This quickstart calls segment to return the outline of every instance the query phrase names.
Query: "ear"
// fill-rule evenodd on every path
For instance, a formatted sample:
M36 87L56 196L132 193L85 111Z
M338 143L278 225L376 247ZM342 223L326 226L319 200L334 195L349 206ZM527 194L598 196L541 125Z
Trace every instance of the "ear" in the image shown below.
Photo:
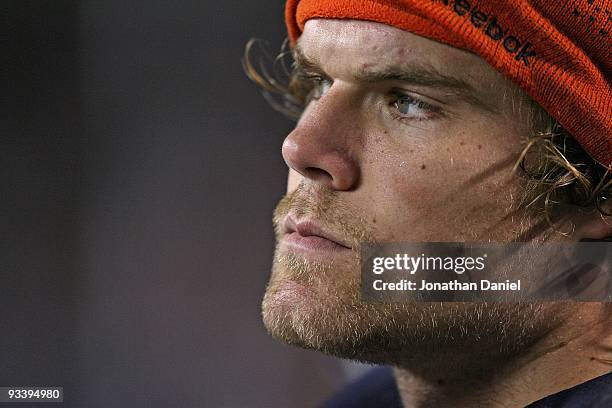
M573 236L578 240L592 240L597 241L612 240L612 216L602 214L602 212L597 209L587 210L583 210L579 211L574 219L575 229Z

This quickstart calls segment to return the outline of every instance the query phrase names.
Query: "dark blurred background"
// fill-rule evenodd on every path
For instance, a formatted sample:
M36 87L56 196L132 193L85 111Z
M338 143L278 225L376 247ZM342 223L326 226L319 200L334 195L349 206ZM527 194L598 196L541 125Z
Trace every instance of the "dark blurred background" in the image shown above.
M282 1L91 1L18 1L4 1L6 16L5 69L1 146L0 261L0 385L63 385L67 407L310 407L347 380L347 372L337 360L283 345L269 338L260 321L259 306L270 268L273 243L271 212L285 190L286 170L279 148L292 123L271 110L242 72L240 61L245 43L251 36L266 39L275 50L285 37Z

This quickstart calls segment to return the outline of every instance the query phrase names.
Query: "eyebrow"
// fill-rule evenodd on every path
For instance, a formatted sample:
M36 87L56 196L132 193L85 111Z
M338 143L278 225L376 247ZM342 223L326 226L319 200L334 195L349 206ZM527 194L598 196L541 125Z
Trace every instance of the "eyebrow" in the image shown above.
M395 81L402 82L413 85L446 90L453 96L460 98L473 106L491 112L497 112L494 108L477 97L477 92L473 86L464 80L441 73L433 68L415 65L405 66L397 66L391 65L375 71L364 69L357 72L354 76L356 81L366 83L374 83L386 81ZM305 55L299 44L293 49L293 57L296 64L296 68L306 71L311 71L320 73L324 72L319 63Z

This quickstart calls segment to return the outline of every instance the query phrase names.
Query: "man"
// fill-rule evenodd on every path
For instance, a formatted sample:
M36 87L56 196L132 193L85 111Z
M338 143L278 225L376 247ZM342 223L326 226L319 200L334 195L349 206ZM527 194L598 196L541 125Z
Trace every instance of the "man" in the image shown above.
M256 73L247 57L247 73L269 91L284 93L281 109L300 112L297 126L284 140L282 154L289 167L288 193L274 213L277 243L272 274L263 302L263 320L269 332L281 341L345 358L393 366L399 394L405 407L612 406L612 397L612 317L611 304L568 302L496 303L373 303L360 298L360 246L365 242L539 242L605 240L612 236L609 200L611 190L612 132L611 84L606 76L612 68L609 37L611 4L605 0L566 2L549 1L431 0L374 1L289 0L285 11L295 64L288 86ZM367 394L347 396L355 406L400 404L383 381L382 388L370 387Z

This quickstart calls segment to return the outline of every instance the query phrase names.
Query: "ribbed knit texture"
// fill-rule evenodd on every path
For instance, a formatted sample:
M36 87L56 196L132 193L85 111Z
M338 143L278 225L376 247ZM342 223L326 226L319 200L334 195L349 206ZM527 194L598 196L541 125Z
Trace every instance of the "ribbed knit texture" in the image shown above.
M606 167L612 167L612 86L609 81L612 70L611 34L612 28L612 0L394 0L287 0L285 14L290 41L295 44L308 19L319 18L354 19L372 21L389 25L478 54L496 69L512 80L525 91L578 140L588 153Z

